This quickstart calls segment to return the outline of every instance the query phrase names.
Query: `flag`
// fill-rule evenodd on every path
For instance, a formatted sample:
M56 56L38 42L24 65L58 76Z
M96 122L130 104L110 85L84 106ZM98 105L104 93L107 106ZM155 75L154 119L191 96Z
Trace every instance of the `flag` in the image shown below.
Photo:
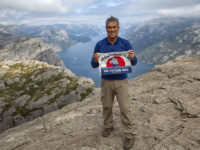
M132 72L131 63L129 57L129 51L123 51L121 52L102 53L99 53L100 56L99 61L99 71L101 75L118 74L130 73Z

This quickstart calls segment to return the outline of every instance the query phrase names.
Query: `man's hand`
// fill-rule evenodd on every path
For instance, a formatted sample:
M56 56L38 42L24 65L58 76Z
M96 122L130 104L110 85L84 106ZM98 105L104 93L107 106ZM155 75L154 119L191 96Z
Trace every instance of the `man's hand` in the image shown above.
M135 55L135 52L133 50L129 50L129 54L130 60L133 60Z
M97 64L100 56L99 53L95 53L93 56L94 61L95 61Z

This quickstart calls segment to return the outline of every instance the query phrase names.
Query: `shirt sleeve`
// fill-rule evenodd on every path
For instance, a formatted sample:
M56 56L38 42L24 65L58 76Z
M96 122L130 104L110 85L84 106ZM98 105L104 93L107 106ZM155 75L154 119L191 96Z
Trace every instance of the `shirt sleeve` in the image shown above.
M96 63L93 58L93 56L92 57L91 61L91 65L93 68L97 68L99 65L99 63ZM94 52L93 54L98 53L96 52L100 52L99 49L98 42L95 47Z
M137 63L137 57L135 55L133 60L131 60L131 65L135 66Z
M131 65L133 65L133 66L137 64L137 57L135 55L133 60L131 60ZM131 42L127 41L127 49L129 50L133 50L133 48L130 43Z

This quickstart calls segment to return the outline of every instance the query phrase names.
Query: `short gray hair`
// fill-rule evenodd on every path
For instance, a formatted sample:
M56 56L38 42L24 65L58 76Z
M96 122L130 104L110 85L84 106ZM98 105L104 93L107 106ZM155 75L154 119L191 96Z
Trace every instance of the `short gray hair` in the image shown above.
M118 18L112 16L108 18L107 19L105 23L105 24L107 28L108 23L113 22L117 22L117 26L119 26L119 22Z

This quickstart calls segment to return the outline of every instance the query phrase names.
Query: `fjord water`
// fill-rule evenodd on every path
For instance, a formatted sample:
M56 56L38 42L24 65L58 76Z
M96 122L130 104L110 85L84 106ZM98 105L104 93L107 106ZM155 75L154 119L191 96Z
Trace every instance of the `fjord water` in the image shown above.
M58 52L58 54L63 61L66 67L78 76L82 76L91 78L99 88L101 86L100 83L101 77L100 77L98 68L92 68L92 66L90 64L96 42L104 38L102 37L97 37L92 40L92 41L85 43L80 43L76 45L71 47L66 50ZM154 66L150 64L147 64L139 60L138 61L137 65L132 67L132 73L128 74L128 78L129 80L141 75L147 72L151 69L155 67Z

